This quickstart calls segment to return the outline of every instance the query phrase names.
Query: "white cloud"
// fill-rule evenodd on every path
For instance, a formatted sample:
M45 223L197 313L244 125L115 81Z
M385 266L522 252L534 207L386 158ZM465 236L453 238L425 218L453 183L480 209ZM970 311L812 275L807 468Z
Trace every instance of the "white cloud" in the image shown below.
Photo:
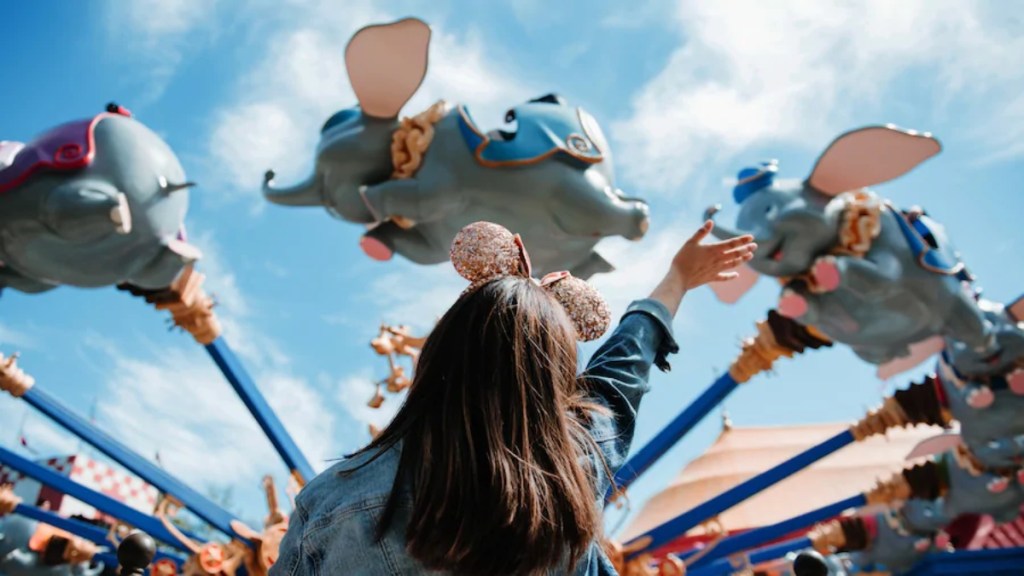
M98 420L141 455L152 457L158 450L165 467L189 485L236 485L247 480L252 484L263 474L281 471L280 459L252 417L212 362L199 352L170 349L143 358L128 356L119 352L106 358L112 365L110 380L98 408ZM267 399L315 468L322 468L322 462L335 454L333 413L318 392L304 381L289 374L261 374L260 382Z
M314 2L297 6L292 18L296 25L282 27L265 41L266 53L255 57L256 68L243 74L236 91L238 97L214 113L214 124L208 139L211 173L206 179L215 180L217 186L248 195L258 193L264 171L273 168L282 183L304 177L312 167L320 125L335 111L357 104L345 71L344 50L351 35L362 25L398 19L359 1L346 7L344 18L339 18L334 2ZM490 126L502 121L505 108L534 94L527 84L512 81L497 63L488 60L483 39L471 30L458 37L434 26L427 76L422 87L402 112L414 115L439 99L468 103L478 123Z
M140 104L147 104L156 100L160 97L190 50L194 50L208 34L198 34L198 29L210 33L217 6L217 0L136 0L125 2L111 0L107 3L103 18L107 25L109 38L120 54L127 55L144 73L139 75L145 88Z
M1024 49L1019 18L993 20L976 4L965 2L885 1L851 4L837 0L776 3L737 0L678 2L674 15L682 41L663 70L634 96L632 115L613 126L622 165L629 176L646 187L663 190L679 188L696 167L728 157L763 140L818 148L849 125L853 117L881 109L879 103L921 94L925 99L918 106L950 107L956 99L984 92L997 106L971 111L983 116L982 125L990 129L1001 125L997 138L987 136L984 148L1006 155L1022 152L1020 122L1007 126L1007 122L1024 114L1024 107L1019 105L1019 87L1024 75L1014 61ZM906 82L912 77L915 85L908 89Z
M376 389L375 382L381 378L374 378L368 369L364 372L346 377L337 383L337 399L353 419L365 425L373 425L383 429L391 420L397 412L404 400L404 394L395 395L385 392L385 400L380 408L375 409L368 406L368 402L372 397Z
M35 345L35 340L27 334L0 323L0 346L26 348L33 348ZM8 356L15 352L15 350L0 350Z

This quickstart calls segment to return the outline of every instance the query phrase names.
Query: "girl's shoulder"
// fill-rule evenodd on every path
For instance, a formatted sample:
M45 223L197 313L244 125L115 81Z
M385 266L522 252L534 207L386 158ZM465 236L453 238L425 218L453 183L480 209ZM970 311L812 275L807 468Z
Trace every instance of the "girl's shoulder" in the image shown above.
M400 448L395 447L379 452L363 452L339 461L318 475L302 489L296 500L296 505L304 510L310 518L330 516L384 504L391 491L397 470Z

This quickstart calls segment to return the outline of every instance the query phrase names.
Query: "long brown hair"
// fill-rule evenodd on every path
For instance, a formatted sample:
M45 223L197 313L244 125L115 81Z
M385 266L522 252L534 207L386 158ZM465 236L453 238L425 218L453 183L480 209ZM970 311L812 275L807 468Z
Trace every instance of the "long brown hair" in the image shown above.
M584 384L577 381L575 332L563 308L549 295L527 278L505 277L490 282L460 298L441 319L425 343L409 395L390 425L361 453L375 451L379 454L401 442L401 455L396 480L377 529L380 539L392 521L402 483L407 482L412 494L411 520L406 528L407 551L429 569L464 574L536 574L567 566L573 568L602 529L593 471L586 468L587 452L600 453L583 425L589 411L602 409L585 401Z

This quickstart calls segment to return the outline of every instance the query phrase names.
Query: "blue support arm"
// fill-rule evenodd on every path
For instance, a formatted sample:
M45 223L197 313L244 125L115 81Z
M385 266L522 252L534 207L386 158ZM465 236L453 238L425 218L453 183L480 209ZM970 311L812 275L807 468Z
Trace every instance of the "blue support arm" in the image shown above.
M292 475L303 485L315 476L315 472L242 365L223 338L219 337L205 347L208 352L253 416L287 465Z
M142 457L102 430L61 404L58 400L36 385L29 389L20 397L38 410L65 428L164 493L171 495L199 517L224 533L243 542L249 541L235 532L230 523L236 519L228 512L148 460Z
M192 553L189 548L164 527L159 519L136 510L122 503L88 488L20 456L0 446L0 462L17 471L65 494L81 501L111 516L119 519L139 529L187 554ZM198 542L204 542L194 535L186 534L192 539Z
M13 513L54 527L99 545L112 548L115 546L107 539L108 531L94 525L77 520L63 517L51 511L19 503L14 509ZM155 559L167 558L173 561L180 567L184 565L185 558L175 555L167 554L158 550ZM114 564L108 564L116 566L116 557L112 553L110 557L114 559ZM107 564L107 558L101 559Z
M730 373L726 372L678 415L660 432L621 467L615 476L613 485L606 496L606 504L610 502L617 490L624 490L646 471L681 439L698 423L727 397L739 385Z
M698 560L692 563L693 568L703 567L718 559L728 557L738 552L761 546L766 543L801 529L832 518L849 509L858 508L867 504L867 498L862 494L857 495L782 521L775 524L758 528L722 539L710 550Z
M800 537L757 549L745 555L746 563L752 566L764 562L783 557L788 553L809 548L813 545L808 537ZM733 561L727 558L721 558L710 564L687 571L688 576L728 576L736 572L737 568Z
M829 439L730 489L634 539L631 543L650 537L650 540L644 550L651 550L661 547L700 523L728 509L855 441L854 433L850 430L845 430ZM631 555L635 556L642 551L637 551Z

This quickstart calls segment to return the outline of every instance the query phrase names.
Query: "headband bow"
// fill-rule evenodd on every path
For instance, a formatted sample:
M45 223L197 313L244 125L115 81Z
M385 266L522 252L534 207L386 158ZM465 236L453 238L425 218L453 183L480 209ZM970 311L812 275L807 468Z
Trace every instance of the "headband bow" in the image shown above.
M465 227L456 235L451 247L451 260L458 274L472 283L465 292L470 292L497 278L504 276L518 276L532 279L530 259L520 237L499 225L488 222L476 222ZM548 273L537 283L560 303L574 325L578 339L585 342L597 339L604 334L610 323L610 314L607 304L598 292L586 281L573 277L568 271Z

